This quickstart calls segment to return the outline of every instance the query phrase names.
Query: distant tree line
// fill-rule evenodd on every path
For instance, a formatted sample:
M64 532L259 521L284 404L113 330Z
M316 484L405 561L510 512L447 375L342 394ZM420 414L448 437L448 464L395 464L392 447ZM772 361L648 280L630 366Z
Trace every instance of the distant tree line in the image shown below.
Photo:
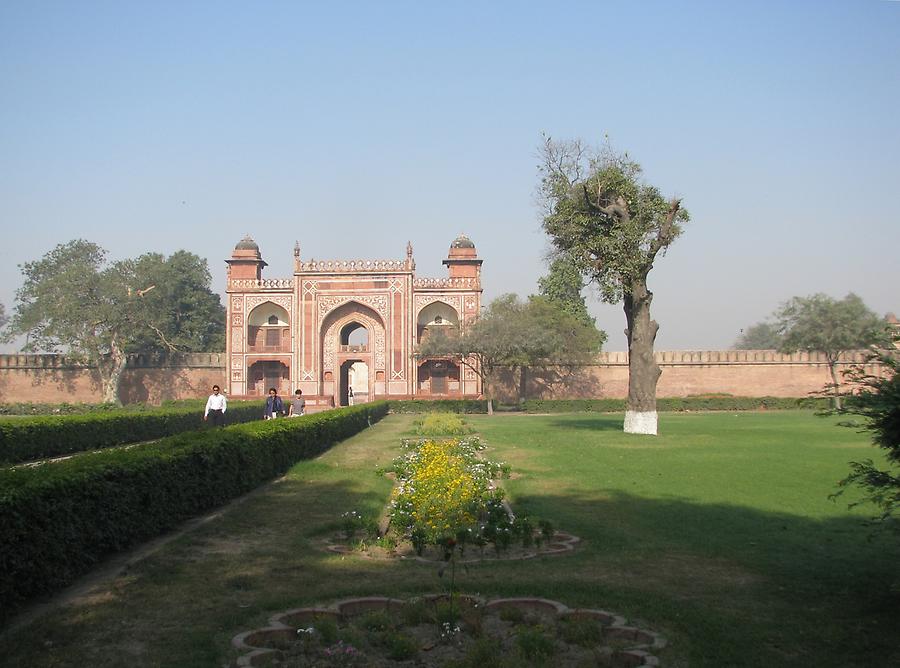
M884 344L890 335L886 321L868 308L860 297L851 292L840 301L820 293L805 297L794 297L781 305L769 320L748 327L739 337L735 344L736 349L773 349L787 354L799 351L820 352L825 355L832 381L829 388L836 408L841 408L842 395L838 366L841 356L849 351L867 349L874 345Z

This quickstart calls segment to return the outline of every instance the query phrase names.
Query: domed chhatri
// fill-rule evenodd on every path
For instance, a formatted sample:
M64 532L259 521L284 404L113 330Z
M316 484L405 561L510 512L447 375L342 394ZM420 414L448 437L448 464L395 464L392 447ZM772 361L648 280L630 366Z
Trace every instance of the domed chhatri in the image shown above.
M474 249L475 245L469 237L464 234L460 234L451 244L450 249L459 248L470 248Z
M234 250L246 250L259 251L259 247L253 239L248 234L237 243Z

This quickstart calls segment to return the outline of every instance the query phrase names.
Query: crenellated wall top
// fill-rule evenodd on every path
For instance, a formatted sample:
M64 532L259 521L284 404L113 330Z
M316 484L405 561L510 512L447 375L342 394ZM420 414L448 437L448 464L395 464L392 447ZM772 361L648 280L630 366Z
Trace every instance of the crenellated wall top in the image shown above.
M295 261L295 273L339 273L412 272L415 267L414 263L410 258L402 260L325 260Z
M810 352L780 353L774 350L706 350L704 351L654 351L654 360L661 365L689 365L794 364L828 364L828 359L823 352ZM624 351L599 352L596 363L603 365L628 365L628 353ZM839 364L860 364L868 361L868 351L847 351L840 356Z
M253 289L277 289L281 290L293 288L294 282L292 278L276 278L272 279L229 279L228 284L228 290Z
M414 288L422 289L423 288L431 288L444 289L448 288L467 289L480 289L480 278L474 277L436 278L428 278L424 277L414 279L413 284Z

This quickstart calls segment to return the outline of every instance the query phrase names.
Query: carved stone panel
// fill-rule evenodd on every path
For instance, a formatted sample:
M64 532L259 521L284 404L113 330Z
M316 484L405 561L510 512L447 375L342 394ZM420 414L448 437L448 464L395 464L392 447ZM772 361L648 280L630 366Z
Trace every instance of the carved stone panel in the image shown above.
M290 314L293 300L291 295L249 295L246 298L247 311L251 311L256 307L266 302L271 302L283 308Z
M417 319L419 313L422 309L430 304L437 302L442 302L447 304L454 308L460 318L463 312L462 307L462 298L458 295L416 295L415 300L415 309Z
M387 319L388 309L388 304L386 295L357 295L355 296L321 296L318 301L318 309L320 321L330 312L336 308L348 302L353 301L370 306L384 318Z

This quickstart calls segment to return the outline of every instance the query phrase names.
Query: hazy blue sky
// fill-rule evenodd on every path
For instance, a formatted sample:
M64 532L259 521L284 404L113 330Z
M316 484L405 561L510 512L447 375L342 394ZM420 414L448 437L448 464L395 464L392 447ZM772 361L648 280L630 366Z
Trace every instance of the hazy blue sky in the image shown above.
M445 275L440 262L456 234L467 232L483 257L485 297L535 291L547 246L535 204L536 152L542 130L557 138L609 139L643 164L647 178L668 195L680 195L694 219L650 276L661 349L710 349L730 346L741 328L763 319L786 298L822 291L837 297L854 290L877 312L899 311L900 249L900 2L865 0L786 2L278 2L53 2L4 0L0 5L0 224L3 232L0 299L10 311L21 280L17 264L38 258L58 243L81 237L103 245L114 259L184 248L208 259L217 291L224 291L224 260L246 232L259 243L271 277L290 276L293 240L300 239L305 259L401 258L410 239L421 277ZM610 332L609 350L625 349L621 308L595 306L599 326Z

